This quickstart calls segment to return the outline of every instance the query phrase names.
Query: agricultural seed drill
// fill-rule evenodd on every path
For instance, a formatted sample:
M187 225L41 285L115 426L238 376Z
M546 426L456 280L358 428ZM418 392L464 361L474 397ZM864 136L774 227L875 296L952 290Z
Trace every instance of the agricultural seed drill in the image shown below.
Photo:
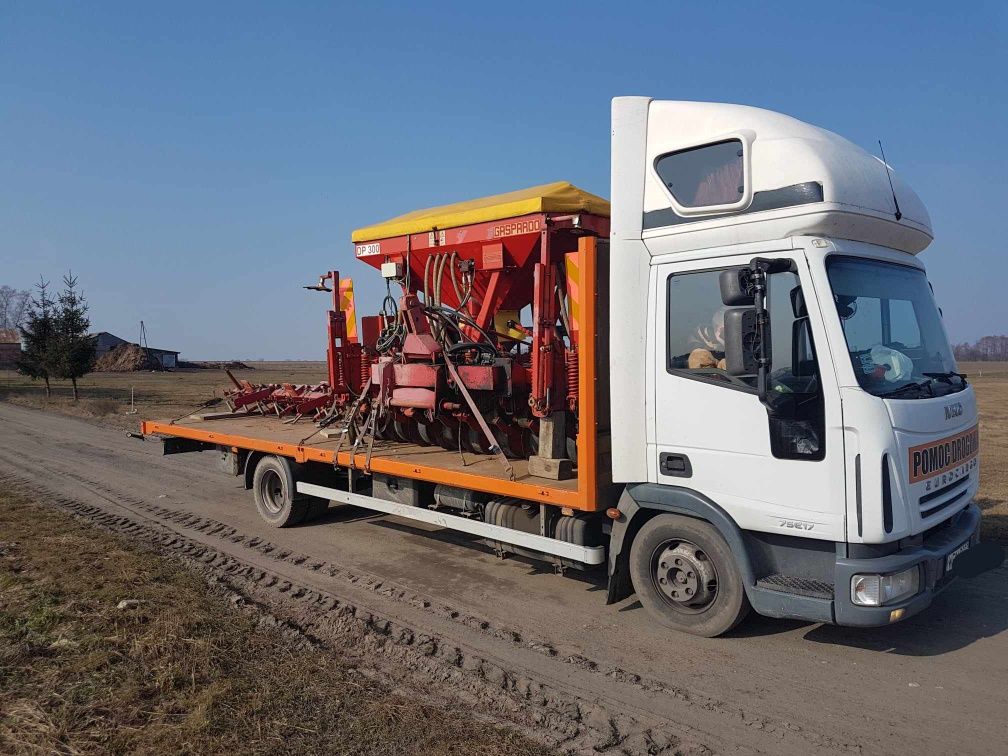
M352 281L333 270L321 276L318 284L305 288L331 292L333 303L328 315L328 383L312 386L262 386L237 381L227 398L233 410L244 407L296 419L309 416L321 427L339 423L354 446L377 439L498 456L509 471L508 459L529 458L533 474L554 479L569 477L576 462L578 383L578 238L609 235L608 202L561 182L494 197L494 204L462 203L407 215L353 233L356 257L379 270L387 286L380 314L362 317L357 329Z

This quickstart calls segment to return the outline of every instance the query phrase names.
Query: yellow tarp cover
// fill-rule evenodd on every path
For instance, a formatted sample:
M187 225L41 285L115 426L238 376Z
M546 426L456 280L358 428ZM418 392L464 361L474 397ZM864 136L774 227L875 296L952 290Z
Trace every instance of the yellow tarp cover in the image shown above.
M608 217L610 213L609 201L579 189L568 182L555 182L525 189L437 207L414 211L380 223L354 230L352 234L352 242L362 242L455 227L542 212L585 212Z

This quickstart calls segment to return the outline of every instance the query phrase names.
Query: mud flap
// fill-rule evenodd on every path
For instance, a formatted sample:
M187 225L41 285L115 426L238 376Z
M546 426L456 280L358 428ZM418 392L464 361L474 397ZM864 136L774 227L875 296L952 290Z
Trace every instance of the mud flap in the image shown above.
M616 567L610 566L607 588L607 597L606 604L611 605L631 596L634 592L630 577L627 555L623 555L622 559L617 559Z

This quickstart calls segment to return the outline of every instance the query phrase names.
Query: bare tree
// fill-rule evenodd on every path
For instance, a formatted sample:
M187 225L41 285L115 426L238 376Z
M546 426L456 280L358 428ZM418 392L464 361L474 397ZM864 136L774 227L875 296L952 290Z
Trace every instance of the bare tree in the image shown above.
M984 336L972 344L966 343L954 345L954 353L957 360L964 361L1008 361L1008 336L1001 335L999 336Z
M30 298L29 291L16 289L4 284L0 289L0 328L9 329L19 328L23 323Z

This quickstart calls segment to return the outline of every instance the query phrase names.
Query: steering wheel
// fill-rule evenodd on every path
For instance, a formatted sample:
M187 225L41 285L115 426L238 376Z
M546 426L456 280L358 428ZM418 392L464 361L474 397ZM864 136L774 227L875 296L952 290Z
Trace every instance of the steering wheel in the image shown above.
M731 374L726 371L716 368L697 368L689 372L705 375L712 375L725 380L731 384L751 390L753 387L749 384L736 376Z

